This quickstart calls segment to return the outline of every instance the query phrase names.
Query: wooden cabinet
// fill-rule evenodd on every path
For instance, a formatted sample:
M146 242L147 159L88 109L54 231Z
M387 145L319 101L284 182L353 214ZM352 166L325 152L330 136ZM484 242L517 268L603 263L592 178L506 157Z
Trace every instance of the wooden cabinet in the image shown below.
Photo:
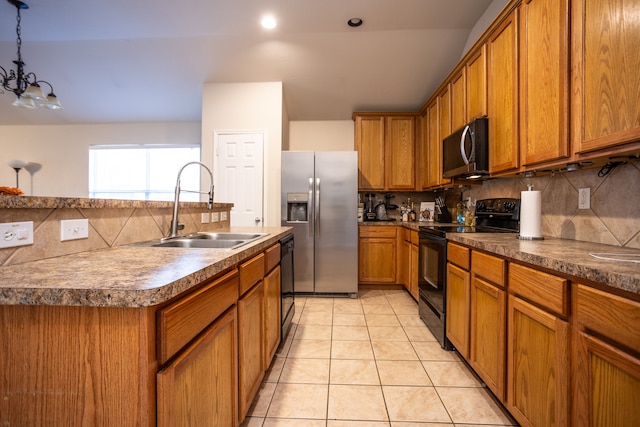
M640 303L619 296L615 296L580 284L574 284L574 310L576 317L573 339L574 362L573 367L573 424L583 426L634 426L640 418L640 357Z
M264 311L264 362L263 366L267 370L271 362L280 343L281 337L281 270L278 264L273 270L266 275L264 279L264 302L265 306Z
M192 425L230 427L237 426L237 358L236 307L234 306L212 324L179 354L177 358L157 374L157 425L161 427L188 426Z
M483 44L469 55L466 65L466 123L476 118L482 117L487 115L487 75L486 52L486 44Z
M568 393L570 360L569 355L569 322L563 319L568 315L568 282L564 279L520 265L511 263L509 267L508 334L507 369L507 408L520 424L535 426L568 425Z
M418 292L418 232L415 230L410 230L400 226L398 229L399 260L398 265L399 277L399 281L412 296L417 301L419 297Z
M569 0L524 0L520 7L520 68L521 72L520 83L520 143L522 166L529 168L537 164L566 158L570 155L568 130L569 98L569 26Z
M438 102L435 98L427 107L424 117L423 128L425 133L423 167L423 189L439 186L442 177L442 171L441 150L438 108Z
M469 336L470 302L470 281L469 262L469 249L452 243L448 243L448 253L446 297L446 336L465 359L469 358Z
M518 10L516 9L509 14L504 20L490 35L487 43L488 69L488 96L489 136L490 145L489 156L489 169L491 174L497 174L516 171L519 167L518 104Z
M243 421L263 378L265 369L264 364L264 337L263 333L264 303L263 282L261 281L238 300L238 352L239 382L238 386L239 394L239 420Z
M637 46L640 35L640 26L637 1L621 1L613 2L601 1L571 0L572 47L571 56L572 83L571 128L572 147L576 153L585 153L607 149L606 154L616 147L618 151L624 151L626 143L636 141L634 145L628 144L628 148L638 149L640 137L640 97L638 93L640 86L640 51Z
M410 269L409 271L410 275L409 280L408 289L410 293L417 302L419 299L418 273L419 271L419 246L416 244L410 244Z
M450 132L446 136L465 125L467 123L466 100L466 75L465 68L461 67L454 75L451 80L451 113Z
M358 279L360 283L398 283L397 266L397 226L359 226L359 233L358 258Z
M415 165L415 115L411 114L386 114L371 114L355 113L355 148L358 153L359 180L358 185L359 190L416 190Z
M507 310L506 301L506 260L473 250L471 255L472 277L471 281L470 314L470 342L469 363L500 401L505 399L506 349L506 314Z

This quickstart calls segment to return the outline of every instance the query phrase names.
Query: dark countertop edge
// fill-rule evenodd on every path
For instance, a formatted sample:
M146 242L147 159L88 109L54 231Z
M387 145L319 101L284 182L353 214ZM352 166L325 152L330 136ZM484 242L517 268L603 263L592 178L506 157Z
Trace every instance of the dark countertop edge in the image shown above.
M49 197L25 196L0 195L0 208L9 209L42 209L65 208L80 208L84 209L91 208L173 208L173 201L133 200L111 199L83 198ZM207 207L206 202L180 202L180 206ZM222 208L233 207L233 203L219 203L215 202L213 208Z
M0 288L0 305L65 306L115 307L126 308L138 308L151 307L168 301L191 288L211 279L268 248L293 231L292 227L276 227L282 229L237 250L228 251L228 255L221 259L175 280L146 289L115 289L106 287L101 289L77 288L38 288L34 287ZM72 263L75 257L91 257L92 253L108 253L128 247L132 250L140 250L137 246L120 246L58 257L57 260L65 259ZM179 249L171 248L175 253L187 251L198 251L198 249ZM166 251L166 248L145 248L150 251ZM24 266L40 262L39 260L19 265ZM19 303L11 302L20 299Z

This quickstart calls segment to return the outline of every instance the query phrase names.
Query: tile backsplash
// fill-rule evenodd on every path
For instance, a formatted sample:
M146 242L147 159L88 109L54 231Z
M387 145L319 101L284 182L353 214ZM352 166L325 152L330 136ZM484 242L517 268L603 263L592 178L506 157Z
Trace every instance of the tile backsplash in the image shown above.
M0 208L0 222L34 221L34 245L0 249L0 266L16 264L75 253L128 244L165 237L168 233L172 216L172 207L146 207L137 205L133 207L118 206L114 207L87 208L79 207L29 208ZM186 226L181 232L189 233L230 227L230 204L216 204L211 212L207 208L182 206L181 204L179 220ZM60 242L60 220L87 218L89 222L89 238ZM221 212L227 212L227 220L215 222L202 223L202 213L218 212L218 218Z

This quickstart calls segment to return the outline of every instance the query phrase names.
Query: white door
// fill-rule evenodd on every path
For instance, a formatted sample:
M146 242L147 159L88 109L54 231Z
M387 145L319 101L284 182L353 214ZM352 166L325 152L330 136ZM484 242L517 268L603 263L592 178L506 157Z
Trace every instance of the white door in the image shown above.
M231 213L231 226L263 226L263 160L264 133L244 133L226 132L216 134L214 142L214 163L215 202L223 202L234 203Z

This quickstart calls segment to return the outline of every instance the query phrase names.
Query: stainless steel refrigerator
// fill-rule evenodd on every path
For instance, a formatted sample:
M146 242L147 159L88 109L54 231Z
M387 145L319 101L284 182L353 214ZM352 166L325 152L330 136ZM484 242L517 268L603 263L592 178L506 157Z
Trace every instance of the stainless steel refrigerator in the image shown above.
M281 225L293 227L295 240L294 263L295 293L331 294L345 294L354 298L358 292L357 276L358 261L357 208L357 152L344 151L338 152L307 152L283 151L282 156Z

